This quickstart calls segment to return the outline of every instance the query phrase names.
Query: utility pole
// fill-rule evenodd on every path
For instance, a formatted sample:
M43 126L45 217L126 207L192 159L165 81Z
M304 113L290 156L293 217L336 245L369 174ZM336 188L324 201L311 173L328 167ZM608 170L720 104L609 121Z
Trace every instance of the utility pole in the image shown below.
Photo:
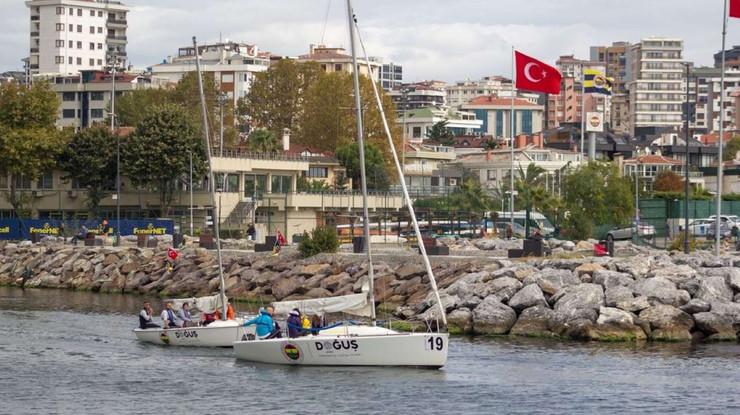
M118 61L118 57L114 51L109 56L112 77L111 86L111 106L110 115L111 121L110 125L111 133L116 135L116 219L115 242L116 246L120 245L120 200L121 196L120 191L121 184L120 175L120 135L116 134L115 127L115 105L116 89L115 85L116 77L116 68Z
M685 63L686 71L686 98L685 133L685 158L686 156L685 165L685 184L684 189L685 193L684 208L684 251L687 255L690 251L689 230L689 119L690 115L689 100L689 64ZM715 221L719 222L720 218L718 216ZM720 156L720 163L721 161L721 154Z
M188 150L189 158L189 182L190 204L190 236L193 237L194 235L194 223L193 200L193 155L191 150Z

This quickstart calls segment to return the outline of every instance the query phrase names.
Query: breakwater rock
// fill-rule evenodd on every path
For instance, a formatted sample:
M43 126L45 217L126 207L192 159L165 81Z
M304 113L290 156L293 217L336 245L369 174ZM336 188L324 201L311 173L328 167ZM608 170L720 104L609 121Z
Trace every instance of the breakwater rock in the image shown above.
M636 255L620 258L573 257L513 260L483 257L459 258L433 258L433 266L441 292L441 298L452 332L488 335L513 335L614 341L631 340L736 340L740 324L740 258L728 256L716 258L706 251L686 255L640 248ZM172 270L167 265L165 248L107 247L75 247L52 242L34 245L0 242L0 285L68 289L169 296L193 296L210 294L218 290L218 268L214 253L198 248L183 249ZM227 253L223 262L228 297L265 303L270 301L322 297L360 292L367 276L367 264L362 256L349 254L319 255L304 260L287 248L280 256L258 253ZM440 316L428 287L428 279L418 256L400 253L396 255L379 255L375 268L375 297L381 310L410 325L421 327Z

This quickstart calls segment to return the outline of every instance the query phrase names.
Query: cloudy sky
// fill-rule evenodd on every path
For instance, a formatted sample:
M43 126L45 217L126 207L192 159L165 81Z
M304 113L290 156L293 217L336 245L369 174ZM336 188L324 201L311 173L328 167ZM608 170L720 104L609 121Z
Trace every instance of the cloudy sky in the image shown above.
M606 44L621 40L636 42L642 37L657 36L684 38L686 58L700 65L712 65L712 56L721 46L722 0L354 0L354 5L369 54L404 65L404 80L436 79L452 81L510 72L510 49L512 44L519 50L552 63L561 55L572 54L588 59L589 46ZM216 41L221 37L258 45L260 49L283 55L298 55L306 52L309 44L323 42L328 45L348 46L344 0L123 0L133 8L128 18L129 58L136 67L145 67L159 62L168 55L175 54L178 47L188 45L193 34L203 41ZM28 52L28 11L23 0L0 0L2 6L0 41L0 70L21 69L21 60ZM728 47L740 41L740 21L734 20L728 26Z

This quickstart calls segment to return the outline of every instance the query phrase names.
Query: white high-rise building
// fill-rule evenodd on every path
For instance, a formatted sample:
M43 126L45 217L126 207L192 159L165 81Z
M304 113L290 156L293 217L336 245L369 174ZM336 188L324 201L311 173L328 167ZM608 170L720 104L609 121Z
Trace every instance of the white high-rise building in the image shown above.
M125 59L127 40L126 36L128 7L117 1L107 0L30 0L25 2L30 11L30 44L29 67L31 74L73 74L83 70L100 70L108 64L109 53L117 54L119 60Z
M638 43L631 46L627 56L627 71L626 76L629 93L631 128L633 134L663 127L679 129L682 125L682 113L685 94L685 67L682 57L683 43L682 39L660 38L645 38Z

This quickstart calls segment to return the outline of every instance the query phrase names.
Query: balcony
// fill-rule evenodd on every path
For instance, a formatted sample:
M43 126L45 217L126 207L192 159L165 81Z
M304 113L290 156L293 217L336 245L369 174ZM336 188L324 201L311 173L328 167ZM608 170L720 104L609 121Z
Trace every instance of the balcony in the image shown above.
M30 52L31 54L35 54L39 53L39 48L30 48Z
M33 32L30 32L31 37L39 37L39 32L37 31Z
M31 17L30 15L30 20L33 21L39 21L40 17L39 15L32 15Z
M107 21L107 26L123 27L127 27L127 20L123 19L110 19L110 17Z
M127 36L113 35L109 35L108 34L107 39L109 43L116 43L125 44L127 40Z

